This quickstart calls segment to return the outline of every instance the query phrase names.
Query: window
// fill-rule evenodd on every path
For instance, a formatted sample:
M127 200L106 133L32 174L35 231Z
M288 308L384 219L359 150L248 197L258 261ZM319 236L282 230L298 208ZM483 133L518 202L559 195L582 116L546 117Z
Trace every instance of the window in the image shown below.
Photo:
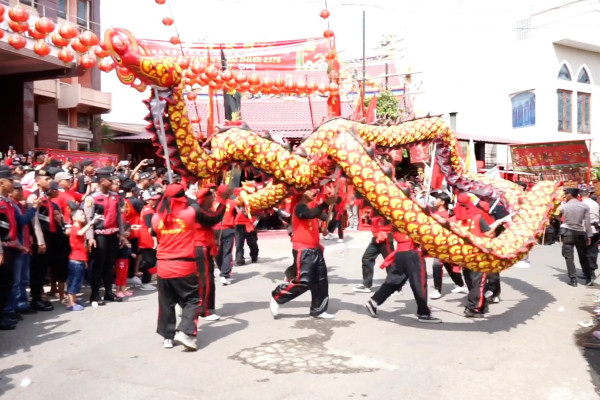
M512 105L512 124L513 128L516 128L535 125L535 94L531 92L524 92L515 96L511 99Z
M590 81L589 76L585 68L582 68L579 73L578 78L578 80L577 80L579 83L590 84Z
M77 151L83 151L85 152L89 151L89 143L87 143L77 142Z
M59 109L58 112L58 124L68 126L69 124L69 111L66 109Z
M577 93L577 133L590 133L590 101L591 95L587 93Z
M77 0L77 24L81 26L83 26L89 28L89 2L86 0Z
M571 121L571 100L572 92L570 91L560 89L557 90L558 100L558 130L562 132L572 132Z
M60 141L59 139L58 144L58 148L61 150L69 150L69 142L67 141Z
M559 79L571 81L571 75L568 68L567 68L566 64L563 64L560 69L559 71L558 78Z
M77 127L89 129L90 128L90 124L89 117L87 114L79 113L77 115Z
M499 152L497 151L498 145L496 144L485 143L485 168L492 168L498 164L497 153Z
M33 0L21 0L20 3L27 4L25 5L35 6L35 1Z
M531 37L531 20L532 19L528 18L516 22L516 35L518 41L527 39Z
M67 12L67 0L58 0L58 4L57 2L58 8L58 16L62 18L66 18Z

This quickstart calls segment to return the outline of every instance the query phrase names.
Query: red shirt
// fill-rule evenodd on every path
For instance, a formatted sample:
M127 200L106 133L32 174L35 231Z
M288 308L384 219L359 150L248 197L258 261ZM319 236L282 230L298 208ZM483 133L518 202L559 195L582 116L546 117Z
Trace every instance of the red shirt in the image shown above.
M298 204L294 210L292 216L292 238L293 248L298 250L312 248L317 248L320 246L319 218L304 219L300 219L297 215L297 208L303 204ZM310 207L313 203L307 206Z
M223 217L222 224L220 224L220 229L233 229L235 224L235 210L237 205L237 201L233 200L228 200L226 204L226 208L225 213Z
M154 209L146 204L142 210L139 222L141 226L137 233L138 240L138 244L139 248L144 249L154 249L154 241L149 231L151 227L151 219L154 214ZM148 224L148 218L150 221Z
M185 277L197 272L197 268L195 260L195 246L194 242L196 211L191 207L187 207L171 217L168 221L163 221L158 213L152 217L152 229L156 232L159 245L157 249L157 273L159 277L163 279Z
M69 240L71 251L69 259L75 261L80 261L84 262L88 261L88 253L85 247L85 235L77 235L77 232L82 228L77 225L75 225L70 229Z

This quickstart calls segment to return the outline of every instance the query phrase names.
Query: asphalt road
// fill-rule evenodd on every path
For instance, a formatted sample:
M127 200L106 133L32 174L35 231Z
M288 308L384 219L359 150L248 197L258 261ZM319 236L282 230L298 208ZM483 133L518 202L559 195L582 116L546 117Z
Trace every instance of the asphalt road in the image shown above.
M259 263L235 268L234 285L217 288L217 308L223 319L217 322L200 322L197 353L183 352L180 345L170 350L162 349L162 339L156 334L157 292L139 292L124 303L68 313L59 304L53 312L27 316L15 331L0 332L0 396L4 399L231 399L460 399L598 399L593 380L598 378L575 341L574 334L581 330L578 322L590 320L590 310L597 288L568 287L559 245L536 247L531 253L532 268L512 268L502 274L502 302L490 306L489 319L478 321L463 318L464 295L448 293L453 286L447 281L443 298L429 301L435 315L444 320L440 325L420 324L415 319L416 306L407 285L403 294L392 297L382 306L379 320L368 317L363 305L370 295L353 293L352 286L361 283L360 258L371 234L367 232L348 232L345 244L327 243L325 255L329 267L330 311L337 315L331 322L308 317L309 293L281 307L282 318L274 321L268 309L269 292L283 279L283 270L291 263L291 245L285 235L261 236ZM597 350L587 350L590 361L598 363ZM376 270L376 284L382 283L383 271Z

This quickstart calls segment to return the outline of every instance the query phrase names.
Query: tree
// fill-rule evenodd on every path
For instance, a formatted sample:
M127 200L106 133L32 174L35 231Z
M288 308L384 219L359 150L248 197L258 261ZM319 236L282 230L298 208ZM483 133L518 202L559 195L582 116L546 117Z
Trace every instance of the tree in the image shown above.
M399 117L398 100L391 91L387 90L380 92L377 96L377 115L379 119L395 119ZM365 100L365 107L367 109L372 97Z

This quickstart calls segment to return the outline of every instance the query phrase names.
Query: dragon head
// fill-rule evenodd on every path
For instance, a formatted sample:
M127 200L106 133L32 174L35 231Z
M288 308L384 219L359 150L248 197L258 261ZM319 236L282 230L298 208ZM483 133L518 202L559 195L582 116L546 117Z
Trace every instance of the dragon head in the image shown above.
M146 85L154 86L162 88L169 88L178 85L181 81L182 73L181 68L172 58L163 56L151 56L146 48L142 46L130 32L121 28L113 28L107 30L105 34L105 42L109 52L117 67L116 69L118 77L122 83L132 86L139 90L144 89ZM140 82L136 83L136 78Z

